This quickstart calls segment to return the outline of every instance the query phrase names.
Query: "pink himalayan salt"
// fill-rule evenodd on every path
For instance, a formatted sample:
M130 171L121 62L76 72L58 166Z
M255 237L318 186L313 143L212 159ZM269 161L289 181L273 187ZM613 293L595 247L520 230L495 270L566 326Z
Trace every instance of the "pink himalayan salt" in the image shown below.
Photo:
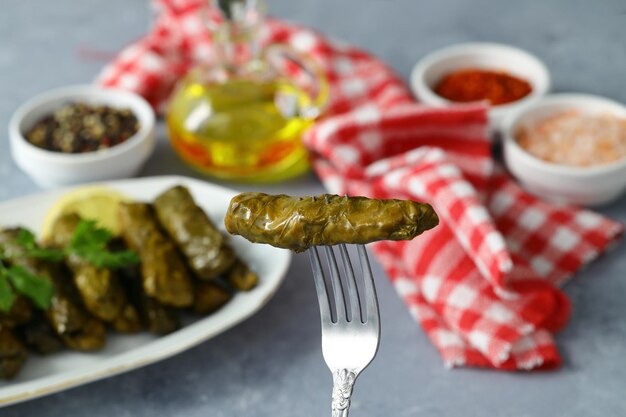
M516 137L519 145L533 156L552 163L578 167L587 167L611 163L626 157L626 119L609 114L586 114L573 110L561 112L518 129Z

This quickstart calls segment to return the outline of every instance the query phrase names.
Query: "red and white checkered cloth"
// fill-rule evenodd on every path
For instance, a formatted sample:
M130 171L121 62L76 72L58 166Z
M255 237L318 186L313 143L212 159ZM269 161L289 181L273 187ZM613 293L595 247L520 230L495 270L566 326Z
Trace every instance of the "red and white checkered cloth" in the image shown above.
M592 212L547 204L526 193L492 160L487 132L486 108L474 105L461 105L445 109L430 109L415 103L401 80L383 63L359 49L327 39L310 30L270 19L262 33L263 43L285 43L314 58L325 71L331 86L331 100L324 117L306 133L305 142L314 155L314 168L330 192L384 198L403 198L431 202L440 216L441 225L410 242L375 242L373 249L415 319L419 321L448 366L480 366L512 370L557 367L561 362L551 334L568 322L570 303L557 286L601 253L622 234L623 226ZM151 33L123 51L100 75L99 84L133 90L145 96L157 109L163 105L177 79L196 63L212 61L211 39L202 19L214 12L207 7L207 0L158 0L160 13Z

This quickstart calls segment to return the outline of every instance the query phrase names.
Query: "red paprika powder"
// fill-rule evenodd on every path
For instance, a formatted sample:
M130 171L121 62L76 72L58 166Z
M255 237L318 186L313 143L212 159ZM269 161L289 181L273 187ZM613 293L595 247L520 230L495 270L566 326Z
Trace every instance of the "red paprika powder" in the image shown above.
M485 100L489 100L492 105L497 105L504 104L516 101L528 95L532 90L530 83L520 78L502 72L478 69L462 69L446 75L439 81L435 88L435 92L442 97L455 102L469 102Z

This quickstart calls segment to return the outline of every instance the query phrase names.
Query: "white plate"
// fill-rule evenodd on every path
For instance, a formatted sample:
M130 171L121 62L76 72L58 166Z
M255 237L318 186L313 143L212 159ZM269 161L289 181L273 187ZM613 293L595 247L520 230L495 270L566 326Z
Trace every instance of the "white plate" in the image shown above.
M133 335L109 334L106 347L100 351L92 353L83 353L66 351L45 357L30 355L24 367L15 379L9 382L0 382L0 406L6 405L31 399L124 372L164 359L200 343L236 325L259 310L273 295L281 283L289 265L291 257L291 252L266 245L254 245L239 237L232 237L231 242L237 252L259 274L260 284L248 293L239 293L226 305L216 313L189 323L174 333L160 337L144 333ZM138 200L150 201L167 188L179 184L187 186L197 202L218 225L223 225L222 220L230 199L236 192L232 190L189 178L168 176L107 182L102 184L118 190ZM4 227L20 225L39 231L46 211L67 189L34 195L0 203L0 224Z

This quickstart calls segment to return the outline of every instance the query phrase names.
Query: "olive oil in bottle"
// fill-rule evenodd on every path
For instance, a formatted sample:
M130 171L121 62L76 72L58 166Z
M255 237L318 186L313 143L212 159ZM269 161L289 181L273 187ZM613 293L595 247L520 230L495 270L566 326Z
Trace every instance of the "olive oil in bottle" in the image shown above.
M285 75L275 63L282 53L279 48L255 54L259 49L254 43L259 22L245 21L254 15L258 19L259 13L232 13L229 8L224 14L225 19L213 33L215 51L220 61L212 67L197 67L179 82L172 97L166 118L170 140L178 155L193 167L216 178L254 182L266 182L282 180L304 173L309 169L308 154L300 138L319 113L320 101L325 100L325 89L318 87L318 96L314 97ZM258 1L236 0L222 0L219 7L229 7L229 5L258 7ZM319 73L306 67L304 63L296 63L308 74L318 77ZM295 59L292 53L284 58L293 63ZM317 78L316 82L322 87L326 82ZM237 15L242 15L244 20L237 20Z
M283 82L262 82L243 80L235 80L219 85L207 85L190 80L181 86L171 103L167 121L171 143L181 157L194 167L211 175L226 179L243 179L253 181L270 181L295 176L308 170L308 156L301 140L302 133L311 125L312 120L299 116L295 108L291 114L286 111L285 106L296 106L298 102L307 103L310 97L294 86Z

